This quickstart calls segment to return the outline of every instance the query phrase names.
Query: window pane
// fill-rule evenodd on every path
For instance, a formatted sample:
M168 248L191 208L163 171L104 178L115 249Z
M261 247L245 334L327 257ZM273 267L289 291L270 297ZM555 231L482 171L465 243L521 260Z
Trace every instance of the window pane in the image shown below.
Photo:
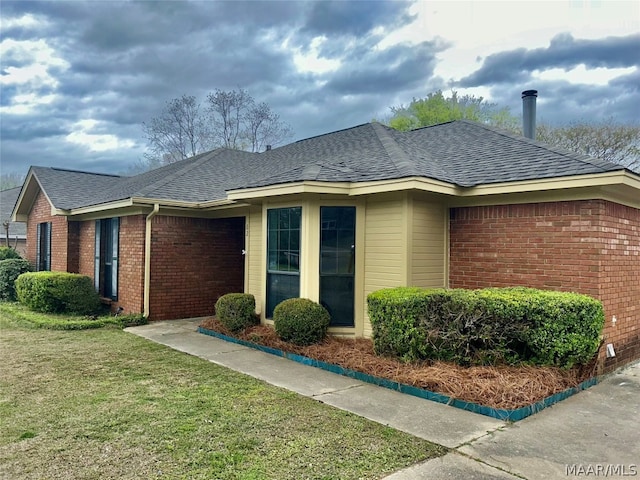
M299 297L299 275L295 274L289 274L269 273L267 276L267 305L266 318L272 318L275 307L281 302L290 298L295 298Z
M300 231L299 227L300 223L301 207L291 207L293 208L272 209L268 210L267 215L268 222L267 229L267 248L268 270L272 272L278 271L287 272L299 272L300 244Z

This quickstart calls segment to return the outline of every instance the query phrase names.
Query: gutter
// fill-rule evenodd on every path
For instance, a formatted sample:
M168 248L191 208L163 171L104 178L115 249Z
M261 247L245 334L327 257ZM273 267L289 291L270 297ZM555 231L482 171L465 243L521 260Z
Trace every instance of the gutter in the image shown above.
M155 203L151 212L146 216L145 235L145 248L144 271L144 310L143 314L145 318L148 318L150 314L150 292L151 260L152 221L152 219L158 214L160 207L159 203Z

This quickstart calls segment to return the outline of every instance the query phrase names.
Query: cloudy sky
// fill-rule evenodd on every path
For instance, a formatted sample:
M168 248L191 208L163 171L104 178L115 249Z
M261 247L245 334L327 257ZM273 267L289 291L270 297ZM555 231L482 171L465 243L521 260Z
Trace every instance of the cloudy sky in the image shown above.
M31 164L120 174L143 156L146 146L140 125L159 113L166 101L188 93L204 100L208 91L244 88L257 100L267 102L295 131L294 141L386 117L391 106L405 104L438 89L481 96L520 115L522 90L539 89L538 120L552 123L613 118L625 122L640 123L640 2L603 0L466 2L266 1L139 1L2 1L0 5L1 103L1 172L25 174Z

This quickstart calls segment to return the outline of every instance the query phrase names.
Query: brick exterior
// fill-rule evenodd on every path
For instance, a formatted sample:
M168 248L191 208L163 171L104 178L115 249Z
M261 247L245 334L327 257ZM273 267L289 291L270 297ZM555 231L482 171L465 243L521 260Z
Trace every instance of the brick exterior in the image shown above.
M135 215L120 218L119 253L118 288L118 305L124 307L124 313L140 313L144 311L144 272L145 240L145 215Z
M152 238L152 254L150 308L150 320L158 320L213 315L215 302L223 294L244 291L244 259L243 255L245 227L244 218L214 219L213 220L162 216L157 216L153 219Z
M144 252L145 230L145 215L140 215L120 217L119 245L118 256L118 300L112 303L112 312L120 306L124 309L124 313L142 313L144 309L143 299L144 285ZM95 266L95 220L80 222L78 228L79 246L78 253L79 259L79 273L94 278Z
M51 215L51 205L44 194L41 191L37 196L27 221L27 233L26 258L32 265L36 265L37 224L45 222L51 222L51 271L66 271L74 273L78 272L78 261L77 248L77 226L67 222L66 217Z
M615 344L616 358L606 359L602 348L599 365L605 371L609 371L640 356L640 210L600 200L456 208L451 210L450 233L450 268L449 283L451 288L475 288L518 285L565 291L574 291L592 296L601 300L605 309L605 342ZM618 320L615 324L611 321L614 314Z

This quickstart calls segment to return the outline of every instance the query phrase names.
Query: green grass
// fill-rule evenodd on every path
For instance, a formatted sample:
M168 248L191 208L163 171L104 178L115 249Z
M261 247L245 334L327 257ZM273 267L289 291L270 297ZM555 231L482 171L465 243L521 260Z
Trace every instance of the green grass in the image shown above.
M109 327L123 328L129 326L138 325L146 323L146 319L140 315L129 315L115 316L108 314L92 317L68 314L49 314L32 311L27 307L17 302L0 302L0 315L5 315L16 323L27 328L44 328L54 330L79 330Z
M114 328L68 331L26 328L18 310L17 319L0 303L0 478L95 479L179 478L198 479L358 479L381 478L397 469L446 453L444 448L417 438L160 345Z

